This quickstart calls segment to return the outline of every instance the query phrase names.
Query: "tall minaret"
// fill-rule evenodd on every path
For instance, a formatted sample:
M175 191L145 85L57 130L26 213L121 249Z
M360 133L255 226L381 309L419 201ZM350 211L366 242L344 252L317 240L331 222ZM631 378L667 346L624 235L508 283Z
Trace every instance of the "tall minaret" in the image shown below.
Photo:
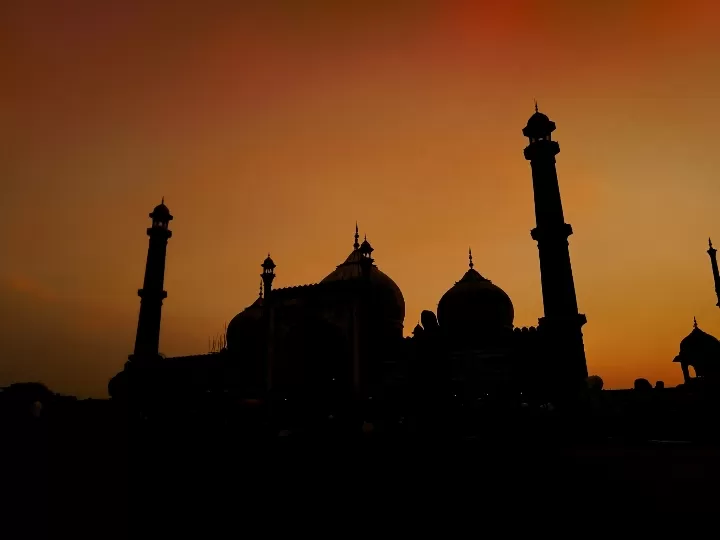
M718 265L716 256L717 250L713 247L710 237L709 240L709 248L707 252L710 257L713 275L716 295L718 299L716 306L720 307L720 273L718 269Z
M169 210L164 204L164 197L162 201L149 215L152 220L151 227L147 229L147 234L150 238L147 257L143 288L138 290L138 295L141 299L140 310L134 351L129 360L137 360L157 358L158 354L161 319L161 312L163 300L167 297L167 293L163 290L167 243L172 234L168 227L169 223L173 218Z
M554 156L560 152L559 144L551 139L551 134L557 126L545 115L538 112L536 103L534 112L522 132L529 140L529 144L524 150L524 156L531 163L536 220L536 227L531 232L532 238L538 242L543 300L545 316L539 320L540 327L549 338L551 346L548 358L552 363L548 368L556 383L567 389L582 384L587 375L587 368L581 327L586 323L586 317L578 312L578 308L570 259L568 237L573 233L571 225L565 223Z

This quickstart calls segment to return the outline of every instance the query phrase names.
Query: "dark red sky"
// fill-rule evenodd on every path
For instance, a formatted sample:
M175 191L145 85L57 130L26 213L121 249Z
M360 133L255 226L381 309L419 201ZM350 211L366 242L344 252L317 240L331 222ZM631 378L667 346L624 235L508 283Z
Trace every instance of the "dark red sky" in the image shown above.
M695 315L704 330L720 333L706 248L707 235L720 236L716 207L719 193L716 130L720 122L720 38L716 29L720 13L714 2L552 2L302 2L99 2L69 1L4 2L0 10L0 262L0 383L39 379L59 391L103 396L107 379L120 369L133 343L146 246L147 214L163 195L176 218L169 248L161 350L171 355L205 352L208 337L256 297L259 264L270 249L278 265L278 287L318 281L344 259L351 247L355 219L375 246L378 266L399 283L407 302L406 330L412 329L422 309L435 309L440 296L465 272L467 246L472 245L478 270L509 293L516 307L516 325L533 325L542 314L537 249L528 232L534 225L529 166L522 157L522 129L535 99L558 125L558 167L567 219L575 228L571 249L580 306L590 319L585 329L589 367L612 387L627 386L638 376L678 383L681 372L671 362Z

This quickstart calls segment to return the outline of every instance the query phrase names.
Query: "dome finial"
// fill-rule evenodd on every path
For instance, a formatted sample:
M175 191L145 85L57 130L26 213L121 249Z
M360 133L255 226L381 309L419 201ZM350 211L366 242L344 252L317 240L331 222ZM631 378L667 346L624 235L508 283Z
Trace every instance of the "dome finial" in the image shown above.
M698 327L697 321L695 316L693 319L694 320L693 327L695 329L699 328Z
M164 196L162 196L161 200L161 204L164 204Z
M473 270L474 266L472 252L471 248L469 246L468 256L469 254L469 268Z
M539 113L538 108L538 104L536 99L534 99L534 106L536 114L538 111Z
M359 233L358 224L356 220L356 223L354 239L355 240L353 246L356 251L359 247Z

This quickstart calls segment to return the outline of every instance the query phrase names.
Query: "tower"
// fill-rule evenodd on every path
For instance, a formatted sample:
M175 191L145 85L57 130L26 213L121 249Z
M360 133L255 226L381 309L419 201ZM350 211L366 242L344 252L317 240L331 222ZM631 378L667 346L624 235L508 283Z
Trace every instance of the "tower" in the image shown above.
M149 237L149 243L143 287L137 291L141 300L134 352L130 357L130 360L157 358L158 354L162 303L168 294L163 290L167 243L172 234L168 227L169 223L173 218L169 210L164 204L164 197L162 201L149 215L152 221L151 227L146 230Z
M262 281L264 285L265 298L268 298L272 290L272 283L275 277L274 268L275 270L276 266L274 262L271 258L269 252L267 258L263 262L261 266L263 270L261 274Z
M262 269L261 278L264 291L263 309L267 315L266 340L267 345L265 363L266 390L269 392L273 390L274 380L273 374L274 369L275 351L275 312L273 306L272 283L275 278L274 270L276 266L269 253L261 265Z
M713 247L710 237L708 240L709 244L709 248L707 252L710 258L714 281L715 291L716 295L718 299L716 306L720 307L720 273L718 269L717 257L716 256L717 250Z
M553 364L548 366L554 385L563 390L579 387L587 376L587 368L581 327L587 322L584 314L579 314L570 259L568 237L573 233L571 225L565 223L556 168L556 156L560 151L558 142L552 140L551 134L557 126L545 115L538 112L536 103L534 112L522 132L529 140L529 144L524 150L524 156L531 164L536 222L536 226L531 232L531 236L538 244L544 312L544 317L539 320L539 326L548 339L548 361Z

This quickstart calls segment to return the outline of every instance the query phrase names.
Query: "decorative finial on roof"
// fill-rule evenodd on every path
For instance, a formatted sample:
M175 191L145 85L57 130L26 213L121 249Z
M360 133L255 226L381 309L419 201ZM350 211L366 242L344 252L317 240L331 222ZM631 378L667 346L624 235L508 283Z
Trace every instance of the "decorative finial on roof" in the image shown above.
M260 282L259 293L259 298L263 299L263 283L262 278Z
M538 108L538 104L536 99L534 99L534 106L536 114L538 111L539 113Z
M368 242L367 241L367 236L365 232L364 237L364 241Z
M162 196L161 200L161 204L164 204L164 196Z
M694 316L694 319L693 328L696 329L698 328L698 326L696 318Z
M469 246L469 252L468 250L469 258L469 268L472 269L474 268L473 258L471 249Z
M355 240L353 246L356 251L359 247L359 233L358 224L356 220L356 223L354 239Z
M711 238L708 238L709 248L712 249L713 247L711 240Z

